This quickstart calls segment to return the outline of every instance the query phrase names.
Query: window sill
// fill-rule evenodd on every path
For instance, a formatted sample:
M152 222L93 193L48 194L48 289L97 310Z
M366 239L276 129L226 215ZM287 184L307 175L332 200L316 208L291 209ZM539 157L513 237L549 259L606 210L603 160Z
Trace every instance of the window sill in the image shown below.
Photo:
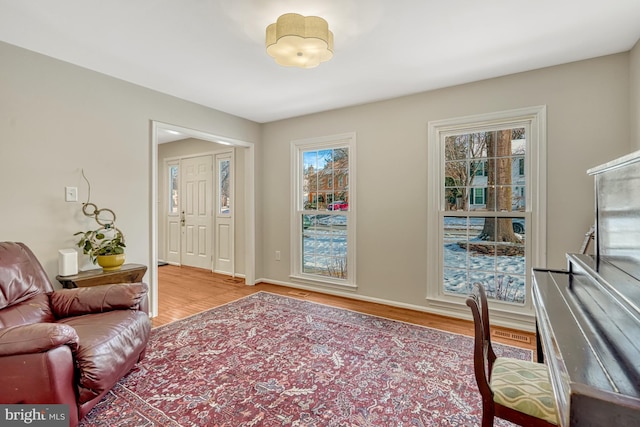
M354 291L357 290L357 285L349 283L344 281L327 278L326 279L300 275L289 275L290 279L294 282L308 285L328 287L329 288L345 290L350 290Z

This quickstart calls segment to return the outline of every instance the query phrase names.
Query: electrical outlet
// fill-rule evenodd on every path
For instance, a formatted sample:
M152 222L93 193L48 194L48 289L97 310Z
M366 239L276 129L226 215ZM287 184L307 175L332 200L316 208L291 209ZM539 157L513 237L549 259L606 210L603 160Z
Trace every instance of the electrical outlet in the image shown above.
M281 259L281 252L279 251L275 251L275 259L276 261L280 261Z
M78 191L77 187L65 187L65 201L68 202L77 202L78 200Z

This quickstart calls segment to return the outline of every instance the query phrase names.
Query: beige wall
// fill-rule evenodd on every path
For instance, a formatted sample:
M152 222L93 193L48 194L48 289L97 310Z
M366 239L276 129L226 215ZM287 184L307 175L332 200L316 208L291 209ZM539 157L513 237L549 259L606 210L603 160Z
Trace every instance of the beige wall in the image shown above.
M625 53L405 97L266 124L263 135L263 161L266 171L257 190L263 193L263 277L281 283L289 283L289 223L290 197L284 189L290 189L290 141L353 131L357 132L357 296L425 307L427 264L438 256L427 252L426 246L427 185L427 125L428 121L540 105L547 105L548 141L548 226L547 237L548 267L565 267L565 252L579 250L585 233L594 221L593 182L585 173L589 168L629 152L629 55ZM273 253L282 251L282 261L275 261Z
M577 250L593 219L593 185L585 170L629 152L631 139L638 148L639 49L625 53L380 102L261 125L153 91L0 42L0 202L0 239L24 241L33 249L52 278L57 274L57 249L74 246L73 233L93 225L81 213L81 203L64 202L64 186L78 186L81 202L87 199L87 188L79 173L83 167L92 184L91 202L114 210L128 243L128 262L150 263L151 164L150 119L255 143L256 206L256 277L284 284L289 283L290 140L356 131L357 135L358 187L357 242L359 297L419 306L424 305L427 261L436 256L426 252L427 148L427 125L428 121L537 105L548 105L548 216L547 247L549 267L564 267L564 252ZM282 261L273 260L276 249L282 253Z
M630 134L631 150L640 150L640 39L630 53L630 112Z
M257 144L260 138L260 125L237 117L191 103L7 44L0 44L0 214L0 240L23 241L32 248L52 278L57 274L57 250L74 246L73 233L95 225L81 213L81 203L87 199L87 187L81 177L82 167L91 182L91 201L101 208L111 208L117 213L117 225L125 233L127 244L127 262L150 264L151 166L150 121L155 120ZM79 203L64 202L64 186L79 187Z

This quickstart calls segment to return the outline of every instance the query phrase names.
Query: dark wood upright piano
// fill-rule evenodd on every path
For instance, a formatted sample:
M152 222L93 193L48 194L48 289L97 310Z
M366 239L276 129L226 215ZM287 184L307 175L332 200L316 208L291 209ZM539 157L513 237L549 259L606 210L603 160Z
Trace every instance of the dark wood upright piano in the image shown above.
M640 426L640 150L629 155L589 170L588 173L594 177L596 198L595 246L593 255L567 254L567 270L534 269L532 290L538 331L538 358L547 364L560 415L561 426Z

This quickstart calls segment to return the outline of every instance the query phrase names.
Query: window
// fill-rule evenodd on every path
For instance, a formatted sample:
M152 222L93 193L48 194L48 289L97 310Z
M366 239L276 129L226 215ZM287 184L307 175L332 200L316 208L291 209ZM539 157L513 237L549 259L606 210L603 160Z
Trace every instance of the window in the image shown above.
M431 304L449 307L463 304L474 282L481 282L485 287L489 297L505 311L520 313L532 313L530 293L530 271L533 266L544 267L545 185L544 167L545 151L545 107L533 108L429 123L429 153L430 159L429 184L429 222L433 237L428 239L429 252L438 255L429 258L437 263L429 266L427 297Z
M523 158L519 158L517 159L518 165L518 173L520 176L524 176L525 174L525 159Z
M300 280L355 287L355 213L355 189L349 182L354 183L355 167L355 134L347 134L330 137L292 142L293 175L292 244L293 252L291 277Z
M486 187L484 188L473 188L471 204L476 205L484 205L485 203L485 193L487 189Z
M220 158L220 156L216 156L218 163L218 192L219 196L218 205L218 214L230 214L231 205L230 178L231 169L230 166L231 162L229 158Z
M487 176L486 167L487 164L485 160L480 162L472 162L471 165L471 174L477 176Z
M169 192L168 197L168 214L178 214L179 208L179 179L178 175L179 171L179 167L177 162L172 162L168 164L168 177L169 183L168 188Z

